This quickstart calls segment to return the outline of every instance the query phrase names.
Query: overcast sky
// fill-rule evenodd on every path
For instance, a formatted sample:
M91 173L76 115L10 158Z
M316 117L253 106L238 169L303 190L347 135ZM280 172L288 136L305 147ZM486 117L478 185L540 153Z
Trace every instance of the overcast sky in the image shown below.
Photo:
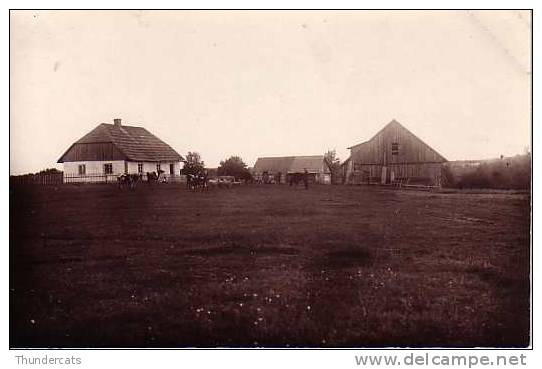
M60 165L55 162L71 144L102 122L112 123L113 118L123 118L123 124L143 126L184 155L188 151L199 151L207 166L212 167L231 155L240 155L250 167L258 156L314 155L335 148L342 161L348 157L347 147L371 138L384 125L395 118L449 160L488 158L521 153L530 145L531 13L514 11L475 12L455 11L245 11L154 11L148 12L126 11L12 11L10 15L11 49L10 122L11 174L33 172Z

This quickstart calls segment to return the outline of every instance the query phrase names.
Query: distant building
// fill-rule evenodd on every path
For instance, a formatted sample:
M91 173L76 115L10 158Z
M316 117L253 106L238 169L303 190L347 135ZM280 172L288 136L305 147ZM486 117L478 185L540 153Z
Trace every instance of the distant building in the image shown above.
M326 164L325 164L323 155L317 155L315 156L298 156L276 157L266 157L258 158L252 170L252 174L256 180L261 180L264 182L279 183L288 183L289 178L292 174L308 172L310 182L325 184L330 184L331 180L331 174Z
M367 183L417 185L440 186L442 179L442 171L443 165L447 160L441 155L398 122L393 120L385 126L372 138L368 141L349 147L351 152L350 156L342 165L346 184L362 184Z
M181 163L183 159L174 149L142 127L126 126L121 124L121 119L114 119L114 124L103 123L71 145L58 161L63 164L64 182L94 182L115 181L118 175L124 173L140 173L144 175L148 172L156 172L161 169L167 177L174 178L180 176Z

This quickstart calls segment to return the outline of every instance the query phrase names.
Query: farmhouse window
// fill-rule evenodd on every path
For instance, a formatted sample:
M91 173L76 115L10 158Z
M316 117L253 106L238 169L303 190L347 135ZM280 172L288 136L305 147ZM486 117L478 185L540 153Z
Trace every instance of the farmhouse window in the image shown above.
M170 171L170 175L173 175L174 173L174 164L170 164L169 167Z
M138 163L138 173L143 173L143 163Z
M398 155L399 153L399 144L397 143L392 143L391 147L392 155Z
M104 164L104 173L107 174L112 174L113 172L113 170L112 163L108 163Z
M78 174L81 175L85 175L86 173L86 166L85 164L82 164L78 165Z
M161 164L156 164L156 169L158 173L161 169Z

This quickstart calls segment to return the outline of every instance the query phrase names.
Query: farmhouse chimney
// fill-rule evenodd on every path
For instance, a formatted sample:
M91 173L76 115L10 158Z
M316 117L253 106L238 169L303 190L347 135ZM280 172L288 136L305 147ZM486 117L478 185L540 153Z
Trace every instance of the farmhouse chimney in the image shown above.
M122 126L121 125L121 119L119 118L115 118L114 121L114 125L118 127Z

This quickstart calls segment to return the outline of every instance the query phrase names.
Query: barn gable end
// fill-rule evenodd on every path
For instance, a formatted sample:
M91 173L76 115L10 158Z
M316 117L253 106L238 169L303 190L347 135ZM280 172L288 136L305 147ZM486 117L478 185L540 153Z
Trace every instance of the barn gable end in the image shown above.
M441 181L442 163L447 162L445 158L402 125L397 120L392 120L368 141L350 147L351 152L350 161L347 165L346 176L346 183L380 183L385 184L389 183L408 184L416 183L439 186Z
M367 164L385 164L397 162L406 163L436 162L440 163L448 161L441 155L415 135L397 121L392 120L372 138L366 142L350 147L353 160ZM397 144L395 151L392 146L393 144Z

